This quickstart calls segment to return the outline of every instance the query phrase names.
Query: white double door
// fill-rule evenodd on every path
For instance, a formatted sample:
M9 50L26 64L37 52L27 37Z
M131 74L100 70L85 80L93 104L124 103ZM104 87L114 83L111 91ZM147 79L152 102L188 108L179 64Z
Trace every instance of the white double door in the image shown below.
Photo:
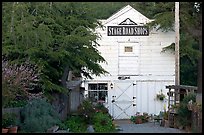
M118 81L113 81L113 89L109 90L108 97L109 95L109 112L114 119L130 119L130 117L136 114L136 91L134 81L130 80L116 80Z

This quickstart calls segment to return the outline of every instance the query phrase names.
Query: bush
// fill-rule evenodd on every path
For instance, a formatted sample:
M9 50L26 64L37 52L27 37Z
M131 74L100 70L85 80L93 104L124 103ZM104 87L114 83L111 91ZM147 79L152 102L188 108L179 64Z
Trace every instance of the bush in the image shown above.
M84 100L79 106L78 109L78 114L83 117L84 120L85 118L86 123L90 124L91 122L92 124L92 120L95 112L95 109L92 103L89 99Z
M95 111L98 112L102 112L106 114L108 114L108 109L101 103L97 103L95 106Z
M72 116L70 117L63 123L63 127L62 128L68 129L72 132L77 132L79 133L86 132L87 127L86 124L85 119L84 121L83 117L77 116Z
M95 132L111 132L115 131L115 127L113 123L112 124L112 119L110 118L108 114L105 114L101 112L98 112L97 114L96 112L93 118L93 124L94 124L93 126L95 130Z
M13 113L6 113L2 115L2 127L4 128L8 127L12 125L16 125L17 123L16 115Z
M58 125L60 122L59 116L50 103L46 102L46 100L44 99L34 99L28 103L24 108L22 111L22 120L21 129L25 132L46 132L48 128L49 128L55 125Z
M192 100L194 103L196 100L196 94L192 93L188 94L188 95L184 97L183 102L182 100L179 107L178 108L178 112L177 110L178 114L178 121L180 125L185 126L190 126L191 124L191 111L189 111L187 106L189 101Z
M17 107L22 107L27 106L25 105L29 102L26 100L12 100L8 102L7 107L12 107L10 108Z
M5 107L19 107L17 106L12 106L17 104L15 104L10 103L13 101L18 101L23 99L24 100L28 99L30 95L29 91L31 91L38 85L39 79L39 74L37 71L36 66L31 65L28 61L25 63L20 65L14 64L12 64L7 61L2 59L2 101L2 106Z

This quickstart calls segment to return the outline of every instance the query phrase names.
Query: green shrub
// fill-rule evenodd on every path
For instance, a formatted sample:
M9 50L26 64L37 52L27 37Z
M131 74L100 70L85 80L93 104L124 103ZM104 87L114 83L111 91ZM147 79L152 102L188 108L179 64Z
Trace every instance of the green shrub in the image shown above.
M60 130L68 130L68 128L65 123L66 122L62 122L58 124Z
M60 123L59 115L55 111L51 104L45 101L47 100L43 99L34 99L27 104L22 111L22 119L23 121L21 125L21 129L25 132L46 132L48 128L49 128Z
M79 116L72 116L68 118L64 123L63 129L64 128L68 129L69 128L71 132L78 132L79 133L86 132L87 126L84 118Z
M97 114L96 112L93 118L93 126L95 130L95 132L111 132L115 131L115 129L114 124L113 124L111 119L108 114L105 114L101 112L98 112Z
M99 103L98 102L95 106L96 113L97 112L102 112L108 114L108 110L103 104Z
M26 100L11 100L13 101L9 101L7 105L7 107L22 107L27 106L25 105L29 102Z
M92 121L95 111L94 105L92 103L89 99L84 100L79 106L78 109L78 114L83 117L83 120L84 118L87 124L93 123L92 122Z
M177 110L178 114L178 120L179 124L183 126L187 126L191 125L191 111L189 111L187 105L190 100L192 100L194 103L196 100L196 95L193 93L192 93L188 94L188 95L184 97L183 102L182 100L179 107L178 108L178 112Z
M135 123L136 117L137 116L131 116L130 120L134 123Z
M16 115L13 113L6 113L2 115L2 127L6 128L7 127L11 126L12 125L16 125L17 123Z

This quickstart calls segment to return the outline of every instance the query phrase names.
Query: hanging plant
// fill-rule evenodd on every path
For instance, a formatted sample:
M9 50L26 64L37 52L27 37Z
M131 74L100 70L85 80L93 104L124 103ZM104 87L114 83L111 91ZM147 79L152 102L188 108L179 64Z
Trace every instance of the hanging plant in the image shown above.
M162 89L156 96L157 99L161 101L163 101L164 100L166 96L162 93Z

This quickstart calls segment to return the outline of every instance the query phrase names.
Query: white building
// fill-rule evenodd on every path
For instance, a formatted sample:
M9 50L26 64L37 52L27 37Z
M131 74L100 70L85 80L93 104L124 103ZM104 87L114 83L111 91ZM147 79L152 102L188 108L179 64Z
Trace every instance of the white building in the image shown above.
M93 76L94 79L90 80L84 80L85 94L94 101L103 100L105 105L114 119L127 119L139 112L141 113L146 112L149 114L159 114L160 111L164 111L165 106L168 106L166 85L173 85L175 81L175 60L173 52L162 52L163 48L175 42L175 31L168 32L156 31L155 29L149 30L143 25L153 20L149 19L130 6L128 5L110 17L106 20L101 20L104 28L97 27L96 32L101 34L101 39L97 42L101 45L97 48L108 63L100 63L104 69L108 71L110 74L103 75L99 77ZM161 91L166 95L166 99L162 101L156 99L156 95Z

